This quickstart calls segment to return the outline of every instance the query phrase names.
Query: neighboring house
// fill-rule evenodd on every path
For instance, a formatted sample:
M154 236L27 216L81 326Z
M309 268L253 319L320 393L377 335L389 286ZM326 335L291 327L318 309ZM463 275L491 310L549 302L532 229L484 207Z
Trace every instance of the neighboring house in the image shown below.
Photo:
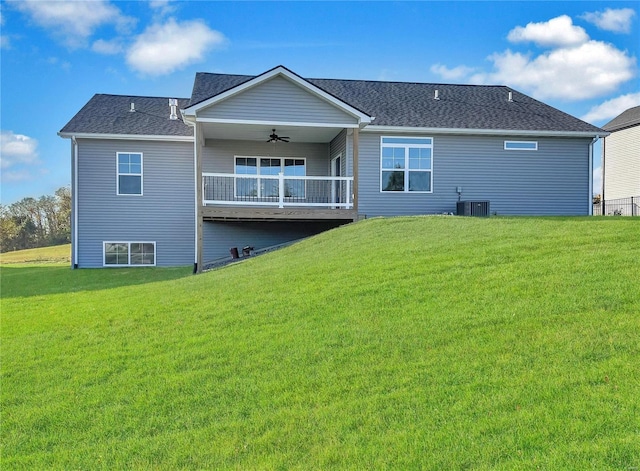
M313 234L364 217L446 213L455 212L459 199L490 201L490 212L502 215L587 215L591 212L592 144L604 131L505 86L480 86L302 78L281 65L258 76L197 73L190 99L95 95L58 134L72 141L73 247L72 265L78 267L193 264L198 272L207 261L229 254L230 247L266 247Z
M611 134L604 139L603 148L603 182L602 197L605 201L640 196L640 105L627 110L602 127Z

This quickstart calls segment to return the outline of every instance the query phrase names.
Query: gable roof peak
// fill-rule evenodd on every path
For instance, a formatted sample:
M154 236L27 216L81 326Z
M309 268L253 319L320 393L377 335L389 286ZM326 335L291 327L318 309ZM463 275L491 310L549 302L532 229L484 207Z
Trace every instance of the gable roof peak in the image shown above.
M208 96L195 98L198 87L198 83L197 76L194 85L194 89L191 102L182 112L186 115L195 116L197 111L225 100L248 89L255 87L276 77L281 76L303 89L347 113L357 118L358 122L364 124L370 123L374 118L365 112L324 89L318 85L283 66L279 65L257 76L235 76L243 78L235 81L234 85L230 83L228 87L210 94Z

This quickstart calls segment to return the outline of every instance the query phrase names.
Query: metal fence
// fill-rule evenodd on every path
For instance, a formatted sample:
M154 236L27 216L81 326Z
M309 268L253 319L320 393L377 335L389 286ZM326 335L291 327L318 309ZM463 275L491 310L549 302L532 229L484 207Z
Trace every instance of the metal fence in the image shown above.
M598 203L593 204L593 215L622 216L640 216L640 196L636 196L632 197L618 199L602 201Z

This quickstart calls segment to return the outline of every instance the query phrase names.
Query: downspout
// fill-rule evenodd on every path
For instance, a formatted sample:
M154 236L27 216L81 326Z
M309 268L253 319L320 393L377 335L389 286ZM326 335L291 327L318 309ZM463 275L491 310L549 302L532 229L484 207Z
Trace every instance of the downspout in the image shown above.
M78 266L78 199L77 195L78 189L78 144L75 136L72 136L73 151L72 156L73 176L74 174L72 191L73 209L73 233L72 237L73 259L72 268L77 270Z
M185 116L183 108L180 112L183 122L189 126L193 126L194 130L194 145L193 164L194 186L194 263L193 272L195 275L200 267L198 267L198 256L199 240L198 236L199 218L198 184L198 169L197 156L198 154L197 149L198 143L197 124L194 120L193 122Z
M605 190L605 169L606 147L606 138L607 137L603 138L602 147L602 186L601 201L602 215L604 215Z
M595 143L599 140L599 135L596 135L593 139L589 145L589 206L588 215L593 217L593 147Z
M193 273L197 274L200 267L198 267L198 249L199 251L198 236L199 217L198 213L199 211L198 190L197 185L199 185L197 167L198 169L197 158L198 153L197 151L198 141L197 128L197 124L193 122L194 134L194 250L194 264Z

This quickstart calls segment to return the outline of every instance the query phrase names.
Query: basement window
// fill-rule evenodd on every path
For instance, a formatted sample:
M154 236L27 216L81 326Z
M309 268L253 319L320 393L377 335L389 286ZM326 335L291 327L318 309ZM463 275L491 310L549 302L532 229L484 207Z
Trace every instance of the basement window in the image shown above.
M156 266L156 242L103 242L103 266Z
M538 151L538 141L504 141L504 150L510 150L533 151Z

